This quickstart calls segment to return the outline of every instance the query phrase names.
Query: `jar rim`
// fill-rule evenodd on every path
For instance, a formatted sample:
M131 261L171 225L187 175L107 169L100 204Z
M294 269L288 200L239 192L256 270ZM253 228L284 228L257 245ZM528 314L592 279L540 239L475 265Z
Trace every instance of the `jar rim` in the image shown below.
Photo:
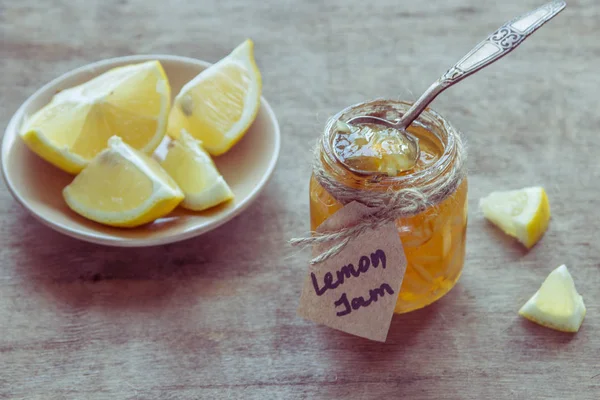
M435 162L420 171L396 176L390 176L382 174L367 176L354 173L336 159L334 155L332 142L336 129L336 121L347 122L350 118L360 115L368 115L387 118L380 113L389 112L397 113L400 118L413 104L407 101L387 99L379 99L354 104L343 109L330 118L324 129L321 142L321 154L335 175L349 177L358 184L365 184L388 187L393 186L412 186L432 181L443 174L452 163L456 152L456 137L459 133L444 117L430 108L425 109L415 120L411 125L416 125L428 131L438 138L443 146L443 152ZM364 110L372 107L372 112Z

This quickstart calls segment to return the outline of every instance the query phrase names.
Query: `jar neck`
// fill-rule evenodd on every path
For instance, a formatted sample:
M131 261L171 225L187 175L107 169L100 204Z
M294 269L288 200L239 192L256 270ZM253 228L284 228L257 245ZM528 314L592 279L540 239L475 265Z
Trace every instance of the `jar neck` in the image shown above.
M354 173L337 160L334 154L333 140L336 133L336 121L346 122L352 118L361 115L373 116L390 120L398 120L410 107L412 103L392 100L378 100L374 101L359 103L348 107L339 112L328 121L321 139L320 148L320 155L323 169L337 181L344 182L355 189L372 190L386 190L391 187L397 190L408 187L417 186L433 183L447 172L451 166L456 156L456 130L442 117L431 109L424 110L408 129L409 132L416 127L424 129L435 137L442 144L443 152L436 161L424 169L414 172L408 171L396 176L390 176L382 174L367 176Z

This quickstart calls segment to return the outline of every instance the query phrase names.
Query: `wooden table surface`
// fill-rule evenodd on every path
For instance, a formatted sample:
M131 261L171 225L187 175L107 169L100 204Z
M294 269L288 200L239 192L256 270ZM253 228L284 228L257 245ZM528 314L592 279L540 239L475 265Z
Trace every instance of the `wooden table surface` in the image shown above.
M441 95L433 106L462 130L468 140L470 180L467 256L463 275L455 288L441 301L423 310L394 318L386 344L360 339L298 318L296 311L309 253L289 247L285 241L309 230L308 197L310 149L329 115L354 102L379 97L413 99L475 44L510 18L542 4L542 0L482 1L453 0L419 1L398 0L362 1L239 0L167 1L149 0L68 1L0 0L0 119L5 125L18 107L40 85L73 68L104 58L137 53L168 53L217 61L248 36L255 40L256 57L264 79L264 95L274 107L283 130L282 153L275 174L258 200L243 214L211 233L180 243L145 249L106 248L68 238L38 223L3 189L0 193L0 398L22 399L600 399L600 243L597 239L599 179L600 4L593 0L571 0L566 10L504 59ZM477 208L479 198L494 190L510 189L541 184L548 190L553 217L549 230L537 246L527 252L485 221ZM553 268L566 262L587 305L587 316L578 334L559 333L522 320L516 312Z

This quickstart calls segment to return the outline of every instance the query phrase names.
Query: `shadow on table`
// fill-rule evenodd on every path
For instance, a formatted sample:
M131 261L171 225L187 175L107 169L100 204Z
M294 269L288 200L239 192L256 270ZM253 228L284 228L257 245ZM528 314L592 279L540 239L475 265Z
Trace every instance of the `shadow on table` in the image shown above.
M58 233L43 225L26 213L18 220L20 236L7 245L19 252L15 258L17 274L29 292L61 301L77 307L99 306L106 308L151 308L172 301L175 292L184 293L193 289L202 295L210 295L211 291L234 292L238 289L228 285L242 285L242 280L233 278L241 276L251 276L256 273L261 260L248 259L247 254L256 254L252 247L256 248L268 219L273 221L273 208L277 208L277 197L270 184L257 201L243 213L222 226L201 236L176 243L145 248L122 248L103 246L77 240Z
M486 220L477 221L479 226L477 228L493 239L493 243L497 244L501 248L507 250L511 255L511 259L516 260L528 254L531 250L526 248L514 238L506 234L496 226L486 219Z
M433 334L429 330L438 330L443 329L445 313L451 313L454 301L452 294L460 296L461 286L459 282L453 290L440 300L422 309L407 313L393 316L385 343L372 341L327 328L330 332L323 336L329 341L328 347L341 348L351 353L356 358L366 362L377 361L384 363L388 360L397 359L402 352L419 340L422 335L429 336Z
M526 319L521 317L520 317L515 322L513 328L514 328L513 333L517 330L522 331L523 335L519 339L519 341L530 341L533 347L538 350L541 348L547 348L557 349L557 346L566 345L576 338L578 334L558 331L541 326ZM581 330L585 330L585 320L584 323L580 329Z

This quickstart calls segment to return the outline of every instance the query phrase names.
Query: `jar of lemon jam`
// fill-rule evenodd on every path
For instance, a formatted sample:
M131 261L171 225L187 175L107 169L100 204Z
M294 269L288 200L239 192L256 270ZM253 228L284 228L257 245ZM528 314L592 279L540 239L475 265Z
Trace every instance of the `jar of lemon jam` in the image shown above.
M464 264L467 218L467 180L465 176L442 200L416 215L397 219L396 223L407 261L407 267L395 308L395 313L404 313L424 307L436 301L449 292L459 279ZM428 108L409 126L408 131L419 140L420 154L415 165L409 170L391 175L364 176L351 172L334 155L336 121L346 122L354 116L369 115L392 120L400 118L410 107L411 103L388 100L378 100L348 107L337 114L328 122L320 143L319 156L325 171L337 181L352 188L377 191L396 190L433 183L450 172L457 159L457 144L458 132L440 115ZM310 207L311 227L313 231L330 216L344 206L324 189L313 174L310 181Z

